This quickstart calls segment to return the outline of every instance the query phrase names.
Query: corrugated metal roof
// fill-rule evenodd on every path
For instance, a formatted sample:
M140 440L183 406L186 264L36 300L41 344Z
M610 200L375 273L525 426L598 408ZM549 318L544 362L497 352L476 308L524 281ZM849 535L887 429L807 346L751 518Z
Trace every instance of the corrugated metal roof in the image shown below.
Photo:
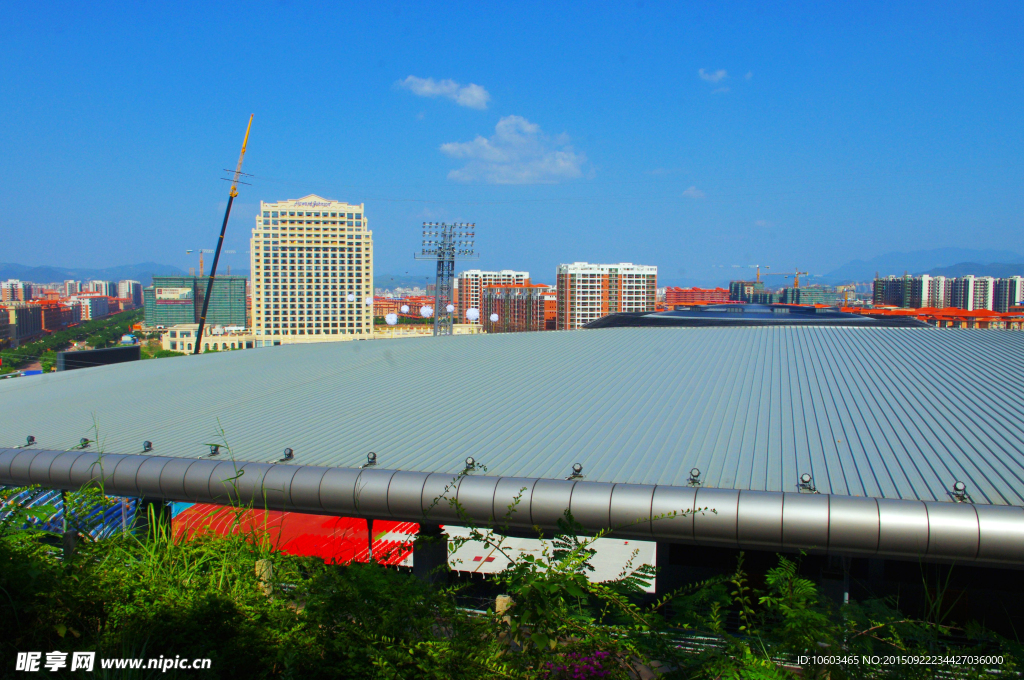
M690 468L698 467L705 487L793 492L801 473L810 472L821 493L944 501L954 481L963 480L975 502L1020 505L1024 500L1024 334L1012 331L801 327L800 328L630 328L296 345L116 365L0 382L0 446L20 445L32 434L43 449L69 449L85 436L106 453L140 453L144 439L153 441L156 456L202 457L210 444L228 445L239 461L276 461L286 446L295 449L295 464L355 467L376 451L379 466L391 469L457 473L471 455L494 476L562 478L580 461L586 480L686 486Z

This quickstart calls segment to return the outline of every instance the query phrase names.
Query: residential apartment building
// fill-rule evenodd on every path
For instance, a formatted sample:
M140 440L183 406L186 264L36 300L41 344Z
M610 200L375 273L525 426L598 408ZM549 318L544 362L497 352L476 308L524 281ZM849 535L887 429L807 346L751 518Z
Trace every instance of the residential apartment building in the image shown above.
M83 321L105 318L110 313L109 304L110 299L107 296L96 293L83 293L69 298L69 302L80 307L80 314L79 318Z
M687 305L703 303L722 303L730 301L730 290L721 287L711 288L699 288L695 287L689 288L673 287L665 287L664 300L666 307L677 305Z
M26 302L11 302L0 307L0 323L7 322L11 327L10 337L12 346L16 347L35 340L43 335L42 312L40 306Z
M810 285L802 287L787 287L778 292L777 302L785 304L806 305L822 304L827 305L835 305L839 300L840 296L832 286Z
M1014 276L1012 277L1000 279L996 281L993 305L993 310L998 312L1005 313L1009 312L1012 307L1020 305L1024 299L1024 277L1020 276Z
M81 291L81 282L73 280L65 280L63 283L63 291L65 296L69 296L77 294Z
M5 303L10 302L23 302L30 299L30 284L28 284L16 279L10 279L0 284L0 301Z
M373 333L373 244L363 204L351 204L310 195L303 198L270 203L262 202L251 239L252 305L252 326L259 347L275 342L286 343L346 340L358 335L367 336Z
M975 309L975 278L972 274L951 279L950 306L969 311Z
M913 277L910 283L909 301L906 306L910 308L923 308L927 307L942 308L949 306L951 289L945 276L938 276L922 275L917 277Z
M480 309L480 322L487 333L542 331L546 329L545 320L545 297L548 287L542 284L484 286L483 290L482 305ZM497 321L491 321L491 316L497 314Z
M765 292L765 286L763 282L757 281L744 281L736 280L730 282L729 293L729 301L746 302L751 303L755 294Z
M996 283L996 278L988 276L975 277L973 309L978 310L993 310Z
M657 267L629 263L609 264L594 264L582 262L568 263L557 267L557 329L562 330L577 329L589 322L612 313L639 311L653 311L655 307L657 284Z
M73 307L55 300L46 300L35 303L40 307L41 313L41 322L43 330L49 332L55 332L64 330L70 325L76 322L75 315Z
M87 291L100 294L109 297L118 297L117 283L111 281L91 280L87 282L86 289Z
M876 277L873 286L873 296L872 301L875 306L892 306L904 308L909 307L913 277L905 274L904 276L887 276L883 278Z
M510 270L492 271L468 270L459 273L455 284L457 293L455 303L457 316L456 321L460 323L467 323L476 324L481 322L468 320L465 313L471 308L480 310L483 299L483 289L488 286L517 286L530 285L530 272Z
M136 308L143 306L143 297L142 286L139 281L129 280L123 280L118 282L117 287L117 295L116 297L129 300Z

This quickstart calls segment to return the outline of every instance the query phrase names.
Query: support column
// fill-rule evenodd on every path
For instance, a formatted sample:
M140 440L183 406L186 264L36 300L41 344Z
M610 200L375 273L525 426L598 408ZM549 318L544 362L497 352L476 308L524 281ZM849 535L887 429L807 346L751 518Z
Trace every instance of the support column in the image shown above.
M655 598L659 600L665 595L682 586L684 569L679 565L673 565L671 558L672 543L658 541L656 545L655 565L657 572L655 579Z
M438 524L420 524L418 536L414 542L413 553L413 572L416 577L428 583L442 583L447 580L448 562L447 556L448 552L447 538Z
M137 532L141 537L152 539L159 535L158 532L162 531L171 532L171 511L170 504L162 499L150 498L141 498L136 507L136 513L135 524Z

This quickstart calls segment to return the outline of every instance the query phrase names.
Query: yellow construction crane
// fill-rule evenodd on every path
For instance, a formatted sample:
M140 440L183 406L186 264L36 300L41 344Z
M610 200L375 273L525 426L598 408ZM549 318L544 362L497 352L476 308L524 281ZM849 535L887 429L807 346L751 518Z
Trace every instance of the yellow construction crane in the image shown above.
M237 186L240 182L240 178L243 174L241 170L254 115L251 115L249 120L236 168L231 179L231 186L225 214L215 252L208 283L206 289L196 338L194 354L199 354L201 350L201 342L218 263L222 248L227 225L234 198L238 195Z
M780 275L788 277L792 275L794 278L794 288L799 288L799 276L804 275L808 275L810 272L800 271L796 268L793 274L778 272L766 273L766 275Z
M842 293L843 298L843 307L848 306L848 296L851 292L855 294L856 292L856 284L848 284L844 285L836 286L836 291Z

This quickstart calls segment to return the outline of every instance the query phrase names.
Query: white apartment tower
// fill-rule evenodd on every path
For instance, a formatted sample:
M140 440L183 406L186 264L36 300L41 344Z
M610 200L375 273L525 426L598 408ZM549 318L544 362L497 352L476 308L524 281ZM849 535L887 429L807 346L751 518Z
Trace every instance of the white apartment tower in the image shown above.
M1010 308L1024 303L1024 277L1018 276L1009 277L997 280L993 310L1003 313L1009 312Z
M560 264L557 270L557 330L569 330L579 328L585 324L612 313L654 310L657 291L657 267L629 263L609 264L593 264L582 262L576 262L571 264Z
M994 299L996 284L996 278L988 276L975 277L974 292L974 300L973 309L978 310L993 310L994 306Z
M373 257L372 233L368 228L363 204L351 204L310 195L303 198L272 203L262 202L251 240L252 324L258 346L351 339L372 334Z
M482 291L484 287L498 285L506 286L525 285L530 284L530 274L526 271L505 270L495 271L468 270L459 273L456 281L457 293L457 323L465 323L478 324L479 320L470 320L466 318L466 311L471 308L481 309L482 299Z

